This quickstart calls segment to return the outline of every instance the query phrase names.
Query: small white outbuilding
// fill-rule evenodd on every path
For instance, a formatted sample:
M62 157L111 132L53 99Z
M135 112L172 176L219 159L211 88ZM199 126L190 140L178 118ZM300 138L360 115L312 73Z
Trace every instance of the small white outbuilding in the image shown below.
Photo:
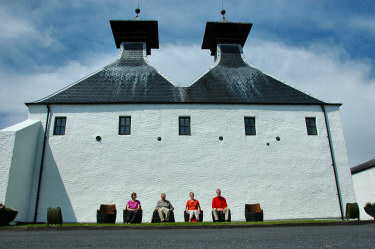
M360 211L360 218L363 219L375 219L366 213L364 209L365 205L369 202L371 203L375 203L375 159L371 160L351 168L352 177L355 191Z
M120 50L120 57L111 64L46 98L26 104L29 109L28 120L0 131L0 199L20 212L15 220L25 222L45 222L47 207L61 207L64 222L96 222L96 211L101 204L116 204L118 209L117 222L122 222L121 211L133 191L137 193L143 209L143 221L148 222L161 192L165 192L169 201L174 205L176 221L182 221L184 208L190 191L194 192L204 211L204 220L211 220L211 202L217 188L221 189L232 211L232 220L244 220L244 206L248 203L260 203L265 219L342 218L345 202L356 202L338 104L326 103L289 86L246 63L242 50L251 28L251 23L207 22L202 48L210 50L215 59L214 65L203 75L187 87L176 86L148 63L147 56L159 46L157 21L110 21L116 45Z

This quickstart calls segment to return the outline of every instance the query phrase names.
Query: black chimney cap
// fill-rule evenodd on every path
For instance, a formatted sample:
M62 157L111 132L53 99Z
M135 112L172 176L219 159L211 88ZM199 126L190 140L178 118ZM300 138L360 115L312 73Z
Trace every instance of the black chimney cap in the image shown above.
M217 44L239 44L243 47L245 43L252 26L252 23L245 23L223 22L207 22L206 25L205 32L202 45L202 49L211 49L211 55L215 55Z
M145 42L147 49L147 54L150 55L151 53L151 49L154 48L159 49L158 32L158 22L156 21L127 20L110 20L110 23L117 48L120 48L121 42Z

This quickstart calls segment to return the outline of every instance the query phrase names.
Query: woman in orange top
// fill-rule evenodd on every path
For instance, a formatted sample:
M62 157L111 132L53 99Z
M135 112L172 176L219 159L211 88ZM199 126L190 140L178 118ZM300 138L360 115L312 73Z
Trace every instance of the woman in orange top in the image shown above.
M198 223L199 221L199 215L201 211L200 204L198 200L194 199L194 193L192 192L190 192L189 197L190 195L190 200L187 201L186 206L186 213L190 214L189 215L189 222L191 222L194 215L196 218Z

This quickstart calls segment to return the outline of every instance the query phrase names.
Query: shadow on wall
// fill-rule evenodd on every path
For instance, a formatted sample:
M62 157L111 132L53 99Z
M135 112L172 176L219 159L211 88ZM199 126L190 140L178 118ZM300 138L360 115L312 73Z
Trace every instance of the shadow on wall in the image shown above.
M42 175L42 178L39 204L37 222L47 222L47 209L50 207L54 208L56 207L60 207L62 212L63 222L78 222L70 200L61 176L54 158L49 143L46 144L44 167Z

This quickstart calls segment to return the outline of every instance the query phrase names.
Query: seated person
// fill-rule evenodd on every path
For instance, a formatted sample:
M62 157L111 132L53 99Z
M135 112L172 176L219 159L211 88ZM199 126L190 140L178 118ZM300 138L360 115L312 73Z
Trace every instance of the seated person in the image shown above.
M212 210L214 217L214 222L218 222L219 221L218 212L223 212L225 215L225 221L228 222L229 218L229 212L231 210L227 207L227 203L225 198L221 196L221 191L222 190L218 189L216 191L217 196L213 198L212 203Z
M125 223L129 224L130 223L134 223L138 214L139 210L141 210L141 205L140 201L136 200L137 196L137 195L134 191L131 195L132 200L129 200L126 206L126 210L128 210L127 215L125 221Z
M196 218L198 223L199 221L199 215L201 211L200 204L198 200L194 199L194 193L192 192L190 192L189 197L190 195L190 200L187 201L186 206L186 213L190 214L189 215L189 222L191 222L194 215Z
M161 222L169 222L170 217L170 213L174 208L171 203L167 200L166 199L166 195L167 194L163 193L161 195L161 200L158 201L155 209L157 210L160 218Z

